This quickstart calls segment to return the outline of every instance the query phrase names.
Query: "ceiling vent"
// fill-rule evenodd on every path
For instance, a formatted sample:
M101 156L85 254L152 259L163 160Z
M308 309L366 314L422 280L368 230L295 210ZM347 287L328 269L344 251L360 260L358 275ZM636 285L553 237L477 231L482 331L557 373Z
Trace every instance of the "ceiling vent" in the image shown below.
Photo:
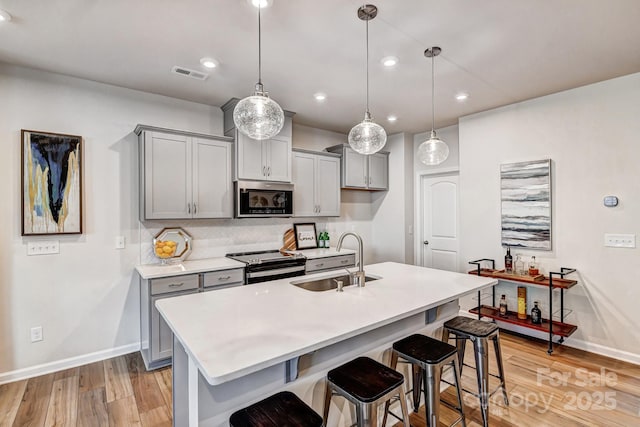
M183 67L178 66L174 66L170 71L175 74L192 78L199 80L207 80L208 74L198 71L193 70Z

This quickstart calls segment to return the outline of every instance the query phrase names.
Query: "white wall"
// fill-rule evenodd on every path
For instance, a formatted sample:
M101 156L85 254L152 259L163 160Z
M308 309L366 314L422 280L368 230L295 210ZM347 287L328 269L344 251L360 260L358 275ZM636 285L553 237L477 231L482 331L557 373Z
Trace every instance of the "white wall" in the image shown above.
M209 133L222 133L221 111L217 108L33 70L0 64L0 143L4 149L0 161L0 194L4 202L0 204L0 238L3 243L0 258L0 373L95 352L136 346L139 341L138 286L131 271L139 258L137 208L137 138L131 133L138 123ZM37 237L20 237L20 132L21 128L80 135L84 137L83 179L84 201L84 233L79 236L51 236L60 242L60 255L26 256L26 244ZM44 341L31 344L29 331L32 326L43 326ZM128 244L125 250L113 249L116 235L125 235Z
M568 344L640 362L640 311L637 306L640 299L640 256L639 249L619 249L602 247L604 233L623 233L640 234L640 143L640 74L634 74L462 118L459 122L460 146L461 260L461 270L468 270L467 260L487 257L496 259L498 266L502 267L504 254L500 241L500 163L552 158L552 247L552 252L514 251L537 256L544 272L557 271L561 267L577 267L580 285L568 291L565 300L567 307L575 310L566 320L578 325L578 331L569 339ZM615 208L604 208L602 198L607 195L618 195L621 204ZM543 302L543 314L547 306L544 290L532 291L528 302L538 299ZM503 286L497 293L506 293L515 305L515 287ZM475 303L465 301L467 308Z

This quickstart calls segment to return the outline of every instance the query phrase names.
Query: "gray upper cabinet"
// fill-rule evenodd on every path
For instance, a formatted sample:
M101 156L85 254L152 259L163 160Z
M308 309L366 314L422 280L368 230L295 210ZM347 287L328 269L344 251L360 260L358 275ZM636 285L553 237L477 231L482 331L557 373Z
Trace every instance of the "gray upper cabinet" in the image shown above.
M317 153L304 150L293 149L293 182L295 186L294 197L294 217L322 217L340 216L340 159L338 155L327 153Z
M292 182L292 118L294 113L285 111L285 120L283 128L279 134L270 139L261 141L252 139L236 130L233 120L233 110L239 99L233 98L221 107L224 113L224 130L226 135L234 138L236 142L235 169L235 180L275 181L280 182Z
M342 158L341 179L341 187L345 189L378 190L388 190L388 152L380 152L370 155L365 155L358 153L350 148L348 144L342 144L325 149L330 152L340 154Z
M232 140L228 138L162 129L139 125L135 131L139 138L140 160L140 216L141 220L158 219L223 218L231 218L233 213L232 152Z

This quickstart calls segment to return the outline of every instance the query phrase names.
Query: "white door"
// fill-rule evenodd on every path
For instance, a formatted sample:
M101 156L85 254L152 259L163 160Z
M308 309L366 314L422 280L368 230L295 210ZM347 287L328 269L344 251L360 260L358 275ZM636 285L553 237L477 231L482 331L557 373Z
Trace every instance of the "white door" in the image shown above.
M451 271L458 271L459 212L458 207L458 174L443 176L423 176L420 181L421 231L419 245L420 249L418 253L422 266Z
M340 216L340 203L341 199L340 180L340 158L334 157L317 156L316 196L320 216Z
M232 197L233 186L231 172L231 144L227 142L197 138L193 138L193 218L232 218Z
M293 152L293 183L295 187L294 192L294 216L298 217L309 216L313 217L318 215L316 211L317 207L315 200L315 178L316 174L315 165L315 156L311 154L298 152Z
M283 139L276 137L265 142L267 149L266 153L267 157L265 164L267 167L267 180L272 181L291 182L292 175L291 172L291 140L285 138Z
M191 168L191 139L183 135L168 134L157 132L145 132L144 154L145 158L145 171L144 176L145 184L145 219L153 219L190 218L192 209L191 204L192 189Z

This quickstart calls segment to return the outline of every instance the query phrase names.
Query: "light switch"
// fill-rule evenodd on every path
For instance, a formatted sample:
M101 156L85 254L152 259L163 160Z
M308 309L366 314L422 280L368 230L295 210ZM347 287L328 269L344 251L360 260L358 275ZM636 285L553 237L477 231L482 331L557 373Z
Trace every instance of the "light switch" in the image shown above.
M116 236L115 243L115 248L118 249L124 249L125 247L125 237L123 236Z
M635 234L605 234L605 243L604 243L606 247L627 248L636 248L636 238Z

